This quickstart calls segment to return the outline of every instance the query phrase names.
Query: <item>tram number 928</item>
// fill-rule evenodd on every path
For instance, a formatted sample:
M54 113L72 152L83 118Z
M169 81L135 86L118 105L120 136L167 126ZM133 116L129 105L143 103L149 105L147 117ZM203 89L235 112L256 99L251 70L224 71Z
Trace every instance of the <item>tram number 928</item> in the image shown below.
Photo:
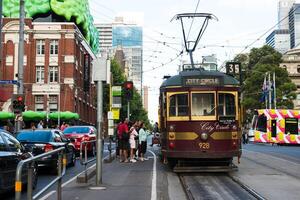
M210 149L210 143L199 143L200 150L201 149Z

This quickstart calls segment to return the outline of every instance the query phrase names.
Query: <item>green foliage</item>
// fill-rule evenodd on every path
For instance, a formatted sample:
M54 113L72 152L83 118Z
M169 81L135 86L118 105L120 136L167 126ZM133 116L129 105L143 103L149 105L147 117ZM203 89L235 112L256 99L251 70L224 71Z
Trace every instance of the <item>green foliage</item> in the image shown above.
M146 112L143 107L142 98L140 94L138 93L136 89L134 89L133 93L133 97L131 101L130 102L130 114L131 112L130 120L133 121L142 120L145 124L146 128L149 128L150 126L149 120ZM111 62L112 81L112 85L122 85L123 87L123 83L127 80L125 76L124 77L124 73L117 62L113 59ZM109 86L106 86L104 90L104 110L107 112L109 109ZM123 99L122 97L122 107L120 111L120 119L123 119L127 117L127 102L124 97Z
M276 75L276 92L277 108L293 108L293 101L296 97L295 91L297 89L295 84L291 82L286 69L280 68L279 65L281 63L282 59L281 60L282 55L269 46L264 46L260 48L253 48L249 55L245 54L241 54L236 57L235 60L241 62L244 70L245 70L244 83L242 87L243 95L243 99L242 103L246 109L254 109L265 108L265 102L260 102L262 94L262 86L264 81L264 77L266 72L270 72L272 75L274 71ZM271 74L271 80L273 78Z

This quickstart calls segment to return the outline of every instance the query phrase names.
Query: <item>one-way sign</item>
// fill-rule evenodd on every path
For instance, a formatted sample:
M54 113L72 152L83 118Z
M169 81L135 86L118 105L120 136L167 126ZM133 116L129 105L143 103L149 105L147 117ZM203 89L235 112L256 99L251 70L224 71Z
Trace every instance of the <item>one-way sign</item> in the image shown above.
M17 85L18 83L18 81L16 80L0 80L0 84L13 84Z

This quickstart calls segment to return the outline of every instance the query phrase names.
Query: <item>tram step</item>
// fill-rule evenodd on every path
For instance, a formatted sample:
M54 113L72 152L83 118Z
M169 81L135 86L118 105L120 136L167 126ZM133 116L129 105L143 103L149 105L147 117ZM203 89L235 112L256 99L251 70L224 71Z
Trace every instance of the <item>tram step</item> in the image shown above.
M173 170L174 172L179 173L184 173L201 172L226 172L237 171L238 169L239 168L235 165L227 166L178 166L176 165Z

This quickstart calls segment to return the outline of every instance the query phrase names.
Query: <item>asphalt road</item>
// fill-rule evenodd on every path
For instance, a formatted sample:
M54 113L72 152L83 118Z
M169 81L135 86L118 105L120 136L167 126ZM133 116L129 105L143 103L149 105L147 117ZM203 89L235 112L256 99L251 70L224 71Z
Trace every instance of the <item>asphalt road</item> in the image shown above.
M267 144L257 144L251 143L249 144L243 145L243 150L255 152L257 152L273 156L287 160L293 162L300 164L300 146L282 146Z
M46 168L44 169L40 168L38 174L38 183L37 187L34 191L34 194L38 192L47 185L51 181L56 178L56 176L49 174L49 170ZM63 184L69 181L78 175L83 171L84 171L84 166L80 164L80 162L79 158L78 158L74 167L67 167L65 176L63 178ZM10 191L0 196L2 200L12 200L15 198L14 191ZM107 143L105 143L103 157L107 156L109 153L107 149ZM45 192L46 195L47 191L56 190L56 184L53 186ZM27 199L26 192L22 192L22 199ZM95 161L91 163L86 167L92 166L95 162ZM113 151L115 147L115 145L114 144L113 147ZM93 157L89 157L89 159L91 158Z

